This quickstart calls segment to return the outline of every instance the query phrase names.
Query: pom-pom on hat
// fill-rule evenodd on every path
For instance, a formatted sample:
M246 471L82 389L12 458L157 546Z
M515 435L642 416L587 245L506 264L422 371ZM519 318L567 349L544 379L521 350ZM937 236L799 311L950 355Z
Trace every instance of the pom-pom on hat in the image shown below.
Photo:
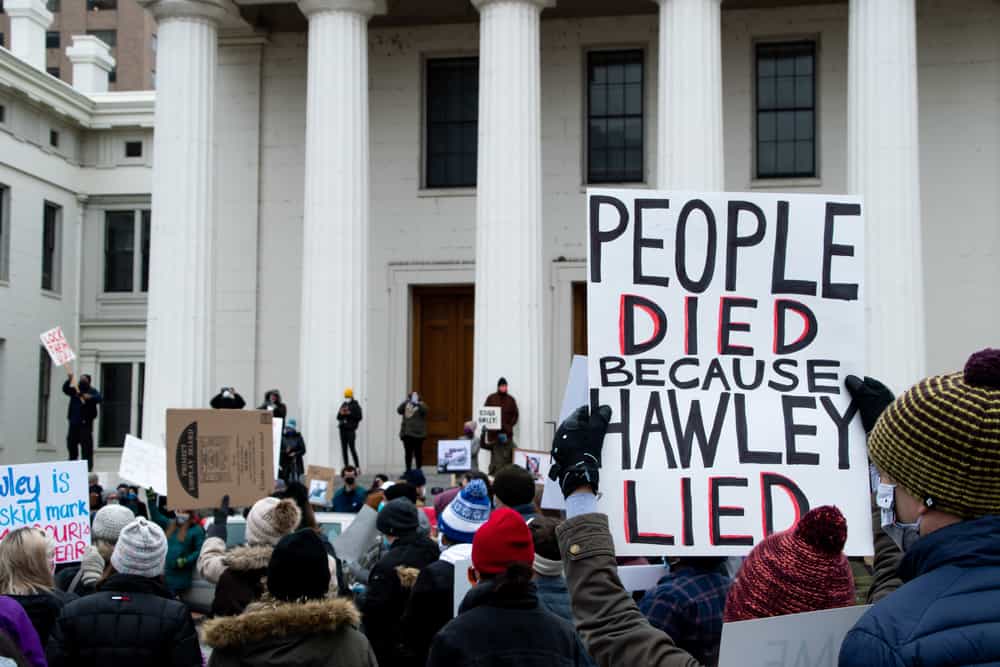
M927 506L967 519L1000 513L1000 349L986 349L971 355L962 372L926 378L902 394L882 414L869 438L869 455L879 469Z
M282 500L272 497L268 497L257 501L250 510L246 520L246 540L249 545L275 545L286 535L297 529L301 521L301 511L292 498Z
M474 568L481 573L489 575L501 574L512 564L521 563L531 567L535 558L534 547L531 533L523 518L515 511L508 508L501 508L492 512L488 521L477 531L473 540L472 560Z
M442 513L439 522L439 529L451 543L472 544L475 533L485 524L489 517L491 507L485 483L479 479L472 479L447 506Z
M790 530L768 536L750 552L729 591L724 612L725 623L850 606L855 602L854 579L847 558L842 552L847 536L847 523L840 510L832 506L821 506L810 511Z

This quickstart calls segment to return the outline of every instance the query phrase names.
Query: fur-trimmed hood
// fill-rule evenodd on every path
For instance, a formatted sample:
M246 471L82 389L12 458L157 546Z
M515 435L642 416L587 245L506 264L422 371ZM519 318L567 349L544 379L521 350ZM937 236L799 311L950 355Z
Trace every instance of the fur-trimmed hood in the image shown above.
M239 571L246 571L263 569L267 568L274 548L269 545L241 545L228 550L223 557L223 564L227 568Z
M242 615L215 619L205 622L203 630L203 641L214 649L226 649L260 641L335 631L346 626L357 628L360 623L360 612L351 601L339 598L290 603L271 600L261 600L250 605Z

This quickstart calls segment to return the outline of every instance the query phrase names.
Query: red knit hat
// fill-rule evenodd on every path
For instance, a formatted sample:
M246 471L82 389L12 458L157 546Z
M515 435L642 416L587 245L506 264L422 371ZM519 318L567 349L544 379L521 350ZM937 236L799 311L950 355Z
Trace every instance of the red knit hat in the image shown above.
M488 521L477 530L473 541L472 558L474 568L481 573L491 575L503 573L513 563L524 563L530 567L534 560L534 547L531 532L520 514L509 508L501 508L493 511Z
M821 506L810 511L790 530L769 536L750 552L729 591L724 613L724 622L739 621L850 606L855 602L854 580L847 558L842 552L847 536L847 523L840 510L832 506Z

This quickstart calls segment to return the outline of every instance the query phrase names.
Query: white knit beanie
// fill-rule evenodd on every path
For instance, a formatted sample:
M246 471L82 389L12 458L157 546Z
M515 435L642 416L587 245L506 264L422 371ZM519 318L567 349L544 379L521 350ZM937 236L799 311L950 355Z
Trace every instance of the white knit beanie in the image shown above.
M251 545L276 545L281 538L297 529L301 520L301 511L292 499L279 500L273 497L267 497L256 502L251 509L246 520L246 542Z
M166 538L162 529L157 525L139 516L122 529L111 557L111 562L116 571L122 574L153 578L163 575L167 548Z
M107 505L98 511L94 517L92 528L92 534L94 538L101 539L111 543L116 543L123 528L135 519L135 515L128 507L121 505Z

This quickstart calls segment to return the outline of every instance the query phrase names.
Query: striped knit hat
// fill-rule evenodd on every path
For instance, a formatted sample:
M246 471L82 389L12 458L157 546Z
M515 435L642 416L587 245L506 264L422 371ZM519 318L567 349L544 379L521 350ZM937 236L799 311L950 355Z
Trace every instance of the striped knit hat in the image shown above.
M876 465L894 481L928 506L967 519L1000 513L1000 349L986 349L971 355L963 372L926 378L903 394L883 412L869 438L869 455Z
M853 576L847 558L842 552L847 536L847 521L835 506L821 506L810 511L790 530L768 536L750 552L729 591L724 612L724 622L747 620L850 606L855 600Z
M479 479L473 479L466 485L443 511L439 520L439 529L453 544L472 543L474 535L479 528L488 520L491 507L485 483Z
M150 578L159 577L164 573L167 544L164 532L158 525L139 516L121 530L110 560L117 573Z

